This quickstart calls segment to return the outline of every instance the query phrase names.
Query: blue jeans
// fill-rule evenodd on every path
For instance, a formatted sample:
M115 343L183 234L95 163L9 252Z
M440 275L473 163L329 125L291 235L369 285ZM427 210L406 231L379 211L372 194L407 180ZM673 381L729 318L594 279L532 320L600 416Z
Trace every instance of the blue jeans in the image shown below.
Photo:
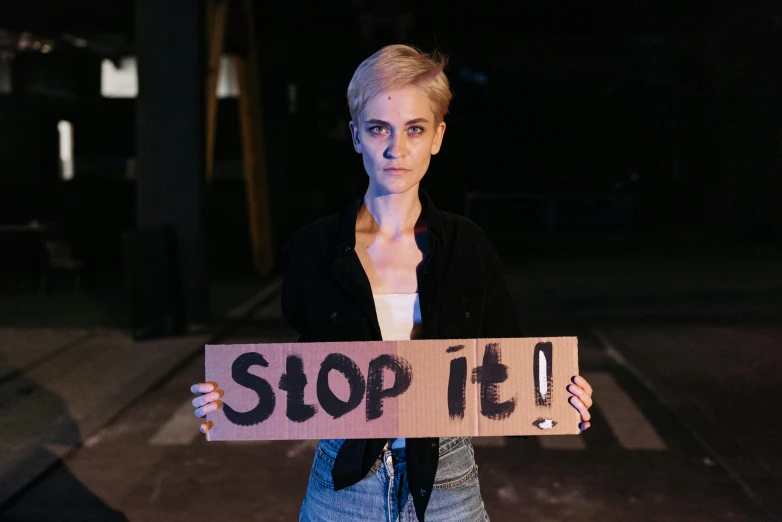
M365 478L352 486L335 492L331 472L335 458L342 444L342 439L324 439L319 442L316 452L304 501L300 511L300 522L417 522L412 496L409 490L406 478L405 450L386 450L372 467ZM441 438L439 448L440 456L432 494L425 513L426 522L489 522L480 493L477 469L470 439L461 437L449 438Z

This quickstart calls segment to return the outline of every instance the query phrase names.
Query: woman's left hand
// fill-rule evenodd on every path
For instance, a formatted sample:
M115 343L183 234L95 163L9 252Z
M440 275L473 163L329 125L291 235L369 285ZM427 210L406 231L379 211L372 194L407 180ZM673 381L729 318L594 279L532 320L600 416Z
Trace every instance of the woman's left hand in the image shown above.
M571 378L572 384L567 385L567 390L572 394L568 399L571 405L579 411L581 418L579 425L581 431L588 429L591 425L590 421L591 417L589 410L593 403L592 398L592 388L588 382L582 376L575 376Z

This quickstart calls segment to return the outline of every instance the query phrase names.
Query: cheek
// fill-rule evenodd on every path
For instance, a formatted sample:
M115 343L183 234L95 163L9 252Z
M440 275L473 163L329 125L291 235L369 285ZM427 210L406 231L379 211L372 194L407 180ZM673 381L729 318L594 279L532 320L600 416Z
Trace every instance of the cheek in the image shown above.
M423 141L417 141L413 147L411 156L414 158L414 164L423 166L428 165L431 154L431 147L432 143L428 140Z
M362 158L363 164L365 168L368 172L370 172L375 169L374 168L374 162L370 154L368 154L366 150L362 153Z
M382 157L382 150L378 150L378 147L368 146L364 146L362 154L362 158L365 169L369 171L374 171L376 166L379 162Z
M365 149L365 161L374 164L378 162L383 156L383 148L376 146L371 146Z

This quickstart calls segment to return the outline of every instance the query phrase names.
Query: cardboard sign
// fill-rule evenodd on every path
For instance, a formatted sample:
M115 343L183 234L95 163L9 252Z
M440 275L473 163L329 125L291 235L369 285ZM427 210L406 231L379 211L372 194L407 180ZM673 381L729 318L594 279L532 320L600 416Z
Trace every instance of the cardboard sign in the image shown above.
M207 415L212 440L274 440L340 438L372 438L570 434L578 433L579 413L568 403L570 378L578 373L577 337L383 341L333 343L292 343L206 346L206 380L217 383L224 392L223 407Z

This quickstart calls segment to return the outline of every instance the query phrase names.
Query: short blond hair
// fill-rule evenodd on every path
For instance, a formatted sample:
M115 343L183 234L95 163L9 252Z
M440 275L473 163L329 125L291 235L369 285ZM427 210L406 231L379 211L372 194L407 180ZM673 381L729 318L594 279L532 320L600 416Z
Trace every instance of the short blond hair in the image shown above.
M347 102L353 122L370 99L385 91L402 88L412 85L421 90L429 100L436 122L441 122L447 113L452 94L444 70L448 58L440 52L425 53L411 46L398 44L384 47L362 62L355 71L347 90Z

